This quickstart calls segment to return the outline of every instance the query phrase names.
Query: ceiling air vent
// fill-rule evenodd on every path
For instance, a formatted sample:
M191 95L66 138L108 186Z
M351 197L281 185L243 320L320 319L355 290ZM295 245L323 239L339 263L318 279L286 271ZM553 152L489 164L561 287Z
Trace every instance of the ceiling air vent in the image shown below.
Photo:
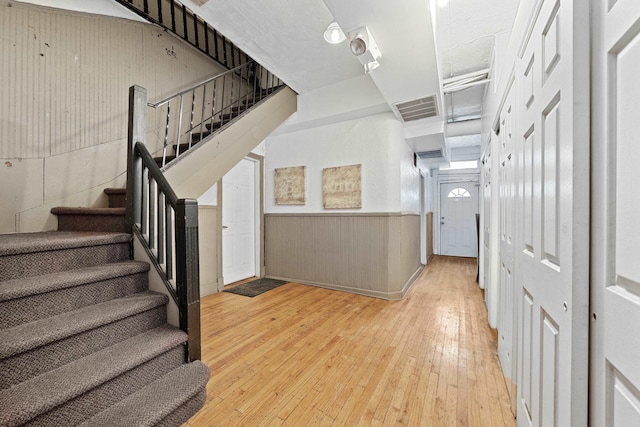
M433 150L421 152L418 152L417 155L419 158L423 160L432 159L442 158L443 154L442 149L436 149L438 150Z
M413 121L436 116L438 115L438 108L435 95L427 97L399 103L393 105L394 109L402 120L405 122Z

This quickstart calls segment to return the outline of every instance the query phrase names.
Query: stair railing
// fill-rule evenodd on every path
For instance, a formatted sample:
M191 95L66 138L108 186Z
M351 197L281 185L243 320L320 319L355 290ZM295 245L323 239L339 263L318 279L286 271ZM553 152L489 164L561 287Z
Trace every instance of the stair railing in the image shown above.
M214 132L239 115L242 110L250 107L283 86L282 80L253 60L232 69L205 80L189 88L158 102L147 104L155 113L158 132L162 140L162 160L159 166L164 167L175 158L167 152L174 145L176 159L194 144Z
M179 313L179 326L188 336L186 358L191 361L201 358L200 330L198 223L198 206L196 200L178 198L144 144L146 128L147 94L145 89L139 86L131 86L129 96L129 115L126 226L127 231L136 234L163 280L168 291L178 307Z
M285 86L279 78L254 61L250 61L155 103L148 103L146 89L137 85L130 88L129 96L128 151L127 179L126 231L137 236L179 310L179 327L188 334L187 357L190 361L201 358L200 327L198 225L198 210L197 199L179 199L164 176L162 168L172 162L192 147L194 137L198 136L198 142L207 136L220 131L243 113ZM151 112L162 122L162 160L157 163L147 145L147 112ZM167 150L171 145L175 145L175 159L170 161Z
M119 3L150 22L154 23L173 33L228 69L233 68L250 60L250 57L223 35L179 1L173 0L115 0Z

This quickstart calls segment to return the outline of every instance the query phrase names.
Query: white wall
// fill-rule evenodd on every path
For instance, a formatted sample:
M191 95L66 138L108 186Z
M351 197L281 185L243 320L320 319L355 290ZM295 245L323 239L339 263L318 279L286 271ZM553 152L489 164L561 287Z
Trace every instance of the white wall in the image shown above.
M420 198L420 176L418 168L414 164L414 152L405 142L402 146L402 150L400 162L400 182L401 212L421 213Z
M201 206L217 206L218 200L217 184L215 184L197 199L198 205Z
M400 191L401 179L400 166L404 143L401 125L390 112L377 115L271 137L266 139L265 172L265 213L369 212L398 212L402 211ZM325 210L322 205L322 168L351 165L362 164L362 209ZM306 166L305 205L276 205L274 194L274 168Z
M364 75L298 96L298 111L266 139L265 151L265 213L373 212L419 212L419 172L413 165L413 152L405 141L403 126L391 112L388 105L369 76ZM362 209L326 210L322 208L322 168L350 165L362 164ZM274 195L274 168L306 166L305 205L276 205Z

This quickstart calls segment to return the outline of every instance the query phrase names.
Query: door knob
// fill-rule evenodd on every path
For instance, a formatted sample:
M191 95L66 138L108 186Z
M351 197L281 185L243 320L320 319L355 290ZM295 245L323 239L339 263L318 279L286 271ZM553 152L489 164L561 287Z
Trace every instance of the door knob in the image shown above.
M229 227L224 225L222 227L223 229L227 229Z

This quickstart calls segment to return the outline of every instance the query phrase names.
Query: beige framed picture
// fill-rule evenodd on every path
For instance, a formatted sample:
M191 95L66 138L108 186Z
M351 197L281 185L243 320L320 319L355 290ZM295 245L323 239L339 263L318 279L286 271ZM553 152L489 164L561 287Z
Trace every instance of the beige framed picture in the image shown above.
M322 182L323 207L326 209L353 209L362 207L361 194L361 164L328 168L323 169Z
M276 168L274 172L275 203L279 205L305 205L305 166L298 166L296 167Z

